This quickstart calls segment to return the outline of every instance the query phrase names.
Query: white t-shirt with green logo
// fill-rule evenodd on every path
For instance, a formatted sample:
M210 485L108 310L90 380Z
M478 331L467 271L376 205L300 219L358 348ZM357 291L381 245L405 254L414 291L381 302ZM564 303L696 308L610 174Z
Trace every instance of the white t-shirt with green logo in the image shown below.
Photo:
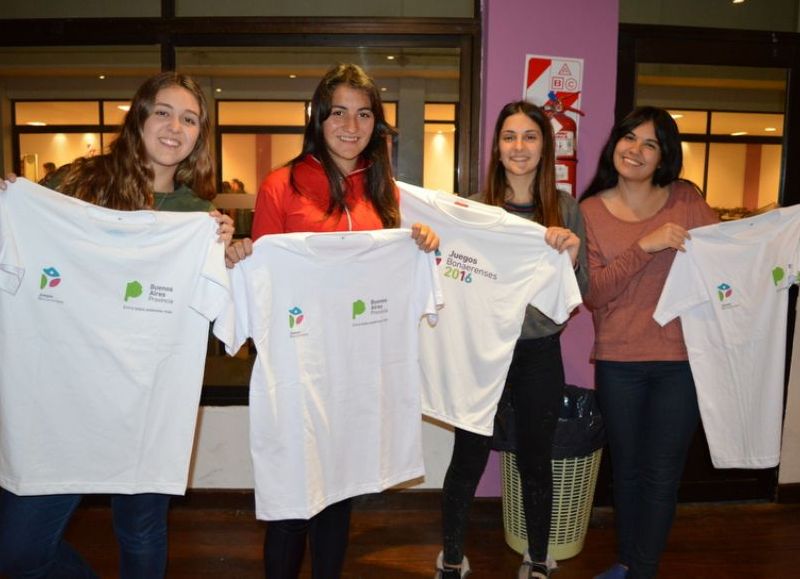
M800 206L774 210L751 218L691 229L691 239L685 243L686 251L677 253L653 317L661 326L680 316L701 414L713 463L718 468L770 468L779 463L783 405L783 393L789 287L797 283L800 266Z
M496 412L528 303L557 323L565 322L574 308L581 303L581 297L570 259L566 252L560 254L544 242L545 227L511 214L500 208L403 183L397 183L401 193L400 204L403 223L423 222L429 225L440 237L440 248L437 253L438 273L447 306L435 328L422 327L423 413L463 429L483 435L492 435Z
M295 233L263 236L254 245L253 255L235 266L231 275L234 303L214 324L214 332L234 354L249 336L253 339L258 353L250 384L250 438L255 477L257 518L264 520L308 519L329 505L352 496L380 491L424 474L421 443L420 382L418 327L423 316L434 316L441 302L431 255L420 251L406 229L341 233Z
M101 208L19 179L0 195L0 486L19 495L74 493L158 493L181 494L185 491L207 346L208 324L230 299L222 245L216 242L216 222L205 213L122 212Z

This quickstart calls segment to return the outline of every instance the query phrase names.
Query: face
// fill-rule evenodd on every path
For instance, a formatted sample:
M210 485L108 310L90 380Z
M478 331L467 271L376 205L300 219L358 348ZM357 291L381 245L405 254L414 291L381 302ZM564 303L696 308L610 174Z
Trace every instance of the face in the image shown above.
M613 156L614 166L621 178L638 181L651 181L654 174L661 161L661 149L655 132L655 128L652 121L648 121L636 127L620 139L616 144Z
M191 154L197 141L200 130L200 106L193 94L183 87L171 86L160 90L156 96L153 111L143 125L142 136L151 169L157 172L165 170L174 172L178 164Z
M519 176L534 176L541 158L543 145L543 136L538 124L521 111L506 118L500 130L498 145L500 161L503 165L507 174Z
M339 168L346 174L354 170L360 155L368 144L374 129L375 121L368 95L365 91L340 84L333 92L331 114L322 124L324 138L328 151Z

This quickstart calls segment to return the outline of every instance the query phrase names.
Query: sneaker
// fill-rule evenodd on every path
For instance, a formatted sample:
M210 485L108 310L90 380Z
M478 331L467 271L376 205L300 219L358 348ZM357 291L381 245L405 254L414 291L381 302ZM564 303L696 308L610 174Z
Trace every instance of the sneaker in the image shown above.
M443 561L443 551L440 551L437 557L436 566L436 574L434 575L434 579L462 579L471 574L471 571L468 560L466 556L463 557L460 568L445 568Z
M548 555L544 564L540 563L534 563L531 558L527 549L526 549L523 556L523 562L518 571L517 579L548 579L552 570L557 569L557 563Z
M602 573L595 576L593 579L625 579L628 573L628 569L621 564L617 563Z

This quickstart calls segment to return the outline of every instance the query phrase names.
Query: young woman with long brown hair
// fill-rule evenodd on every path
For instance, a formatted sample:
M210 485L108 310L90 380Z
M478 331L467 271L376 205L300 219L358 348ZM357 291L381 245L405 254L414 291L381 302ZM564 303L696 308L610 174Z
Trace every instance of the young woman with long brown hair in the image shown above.
M305 131L302 152L286 166L269 174L261 184L256 202L252 233L254 239L270 234L301 232L357 231L399 227L400 219L398 192L393 180L387 140L395 131L385 120L379 92L372 79L358 65L342 64L330 69L318 85L312 98L310 119ZM265 572L269 579L295 579L299 574L308 538L311 547L312 577L322 579L334 579L340 576L347 547L352 500L348 498L328 506L309 519L272 520L268 522L264 545ZM412 228L412 236L422 250L431 251L438 247L438 237L426 225L416 224ZM233 264L253 252L250 239L231 246L228 251L229 262Z
M229 242L234 231L231 219L213 210L210 200L214 195L214 171L209 149L209 123L207 106L200 86L185 75L167 72L150 78L141 85L133 99L118 138L112 143L108 154L75 160L69 167L59 171L60 182L51 181L49 185L64 193L102 207L129 211L147 209L182 211L210 211L219 224L218 233L222 241ZM63 538L64 531L82 498L82 494L64 494L21 496L0 488L0 574L11 577L97 577L86 562ZM114 526L120 549L120 576L124 579L152 579L164 576L167 562L167 512L171 495L158 493L114 494L111 500ZM0 188L6 189L5 182L0 182Z
M516 437L506 443L514 446L521 479L529 546L518 575L524 579L549 577L547 551L552 503L551 449L564 387L564 375L559 338L565 324L556 324L532 306L528 306L519 339L515 348L504 392L514 411ZM554 140L550 122L539 107L522 100L506 104L498 115L494 130L486 190L472 198L501 208L547 227L544 240L555 249L568 252L575 268L581 290L585 290L587 284L582 220L575 200L568 194L556 189ZM463 549L469 508L492 447L492 438L456 428L454 450L444 483L443 494L443 551L437 564L437 579L465 577L470 570Z

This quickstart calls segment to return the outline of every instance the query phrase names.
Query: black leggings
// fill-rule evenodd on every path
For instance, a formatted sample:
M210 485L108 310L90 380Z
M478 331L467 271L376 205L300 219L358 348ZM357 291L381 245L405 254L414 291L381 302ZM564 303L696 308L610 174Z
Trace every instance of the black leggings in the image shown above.
M348 541L352 499L347 499L328 506L310 519L293 519L273 521L268 522L264 543L264 566L266 579L296 579L299 575L304 556L307 537L310 545L312 561L312 579L335 579L340 577L344 562Z
M530 556L535 561L544 561L547 554L552 505L552 445L564 388L564 375L559 338L559 334L542 338L517 341L506 384L510 391L516 422L516 456L521 482ZM487 462L492 438L456 428L452 459L444 480L442 509L444 561L448 564L458 565L462 561L465 535L470 507L478 484Z

